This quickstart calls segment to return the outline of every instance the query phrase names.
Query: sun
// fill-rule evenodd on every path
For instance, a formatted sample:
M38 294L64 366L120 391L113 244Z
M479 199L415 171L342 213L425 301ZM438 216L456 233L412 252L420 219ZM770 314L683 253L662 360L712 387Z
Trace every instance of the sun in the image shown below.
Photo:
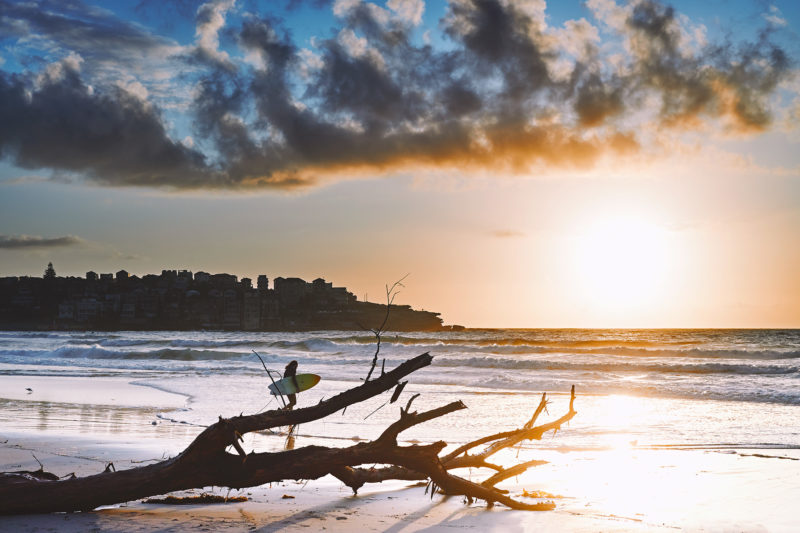
M674 254L668 231L643 215L615 213L586 220L576 232L571 247L570 266L572 285L579 301L600 310L613 311L631 311L654 308L664 296L664 290Z

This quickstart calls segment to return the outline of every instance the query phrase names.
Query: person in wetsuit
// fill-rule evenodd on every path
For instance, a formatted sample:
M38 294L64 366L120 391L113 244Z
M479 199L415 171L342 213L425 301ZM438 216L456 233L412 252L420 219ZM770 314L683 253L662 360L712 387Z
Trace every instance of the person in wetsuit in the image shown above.
M297 368L298 364L296 360L292 360L291 362L286 365L285 370L283 376L285 378L292 377L292 382L296 389L300 389L296 379ZM296 394L287 394L289 402L283 409L291 410L296 403Z

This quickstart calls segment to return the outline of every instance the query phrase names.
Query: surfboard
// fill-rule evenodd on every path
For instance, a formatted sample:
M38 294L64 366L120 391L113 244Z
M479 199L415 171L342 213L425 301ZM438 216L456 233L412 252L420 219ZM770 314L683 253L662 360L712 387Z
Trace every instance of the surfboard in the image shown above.
M278 395L279 393L284 395L293 394L304 391L313 387L321 380L320 376L313 374L297 374L295 377L298 387L295 387L294 381L292 377L283 378L268 386L271 395Z

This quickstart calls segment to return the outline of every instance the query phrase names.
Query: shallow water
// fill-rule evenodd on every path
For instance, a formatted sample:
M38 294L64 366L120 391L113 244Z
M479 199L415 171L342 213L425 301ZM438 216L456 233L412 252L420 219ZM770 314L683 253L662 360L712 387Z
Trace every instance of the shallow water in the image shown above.
M576 385L578 416L556 437L548 436L535 446L550 449L614 449L621 446L792 449L800 447L800 330L474 330L461 332L385 334L380 354L389 369L409 357L428 351L435 357L432 365L413 374L399 404L404 404L412 393L422 393L413 405L420 410L462 399L469 408L403 433L405 440L431 441L446 436L449 443L465 442L480 435L523 425L537 405L543 391L553 400L541 422L557 417L566 410L570 385ZM215 332L1 332L0 337L0 376L103 378L123 379L164 391L186 395L186 406L177 409L166 405L151 414L160 425L204 426L223 416L279 407L278 400L266 394L267 377L253 350L259 351L268 367L280 371L292 358L298 360L300 371L320 374L324 379L317 387L298 396L300 405L311 404L351 386L366 376L375 349L374 336L350 332L271 333ZM330 418L301 426L300 435L334 440L376 437L398 415L395 405L381 406L390 398L388 393ZM0 390L0 395L34 406L43 400L36 391L25 399ZM48 397L46 402L81 403L81 398L64 390L62 399Z

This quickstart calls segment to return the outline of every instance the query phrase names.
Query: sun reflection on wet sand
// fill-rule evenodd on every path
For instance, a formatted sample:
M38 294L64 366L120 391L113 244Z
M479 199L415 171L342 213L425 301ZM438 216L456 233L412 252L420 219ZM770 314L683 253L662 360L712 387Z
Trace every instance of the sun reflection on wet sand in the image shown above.
M587 489L596 505L607 510L611 514L626 516L652 516L663 510L665 501L690 496L688 488L692 485L697 474L703 467L702 454L689 454L681 459L680 468L675 464L665 464L663 454L624 446L599 455L596 460L588 462L580 472L576 485Z
M792 506L785 503L800 500L800 485L795 482L800 474L800 449L760 450L753 456L753 450L700 450L694 449L640 448L621 441L618 447L602 451L577 451L562 453L546 453L540 455L551 462L549 466L529 473L519 481L528 490L541 487L564 497L557 501L559 512L597 517L611 517L630 524L631 528L665 526L695 530L706 529L740 531L765 530L763 524L768 522L777 531L791 531L796 519Z
M621 395L611 395L604 400L604 409L592 422L606 429L597 439L598 448L606 450L597 454L594 460L584 461L576 484L589 492L595 505L606 510L609 514L631 517L657 516L665 507L665 502L689 496L698 474L703 468L705 456L700 453L690 454L680 457L680 465L665 463L663 454L638 447L638 442L632 431L638 421L659 416L653 410L654 404L645 399Z

